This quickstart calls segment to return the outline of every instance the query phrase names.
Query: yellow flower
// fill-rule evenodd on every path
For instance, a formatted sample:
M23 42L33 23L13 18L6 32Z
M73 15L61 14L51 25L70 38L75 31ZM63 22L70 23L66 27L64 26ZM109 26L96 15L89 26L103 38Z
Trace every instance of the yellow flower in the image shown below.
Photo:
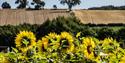
M49 33L48 36L45 37L49 39L52 40L50 41L54 43L55 42L59 42L60 40L60 36L58 34L54 33Z
M97 63L101 63L100 58L100 56L98 56L93 60Z
M92 38L91 37L87 37L83 39L83 52L86 58L91 59L91 60L95 58L94 53L94 49L96 46Z
M112 63L120 61L119 60L123 55L124 50L120 47L119 43L117 43L117 41L111 38L106 38L103 40L99 42L102 42L101 49L102 51L103 49L103 52L107 54L108 59L109 63Z
M103 41L103 42L102 46L109 45L110 44L114 44L112 43L113 39L111 38L105 38Z
M117 41L112 38L106 38L103 40L99 42L102 42L101 49L102 47L103 52L107 54L112 53L114 53L114 51L119 51L120 47L119 43L117 43Z
M10 63L7 58L6 56L5 58L5 53L0 53L0 63Z
M125 63L125 54L121 59L119 63Z
M46 51L44 50L48 51L46 50L47 48L51 50L51 51L56 50L58 49L60 40L60 36L55 33L49 33L48 35L42 38L42 40L39 40L38 43L38 47L39 51L44 52L42 51ZM50 52L50 51L49 50L49 52Z
M26 31L22 31L16 36L15 43L17 48L23 52L25 52L29 49L30 49L37 44L36 43L35 41L36 41L35 35L31 32Z
M67 32L62 32L60 36L61 36L61 40L60 43L62 50L63 50L68 53L71 52L73 52L74 48L73 40L74 42L72 35L71 35Z
M45 52L48 46L48 40L49 42L48 38L43 37L42 40L38 40L38 45L37 43L38 47L39 52Z

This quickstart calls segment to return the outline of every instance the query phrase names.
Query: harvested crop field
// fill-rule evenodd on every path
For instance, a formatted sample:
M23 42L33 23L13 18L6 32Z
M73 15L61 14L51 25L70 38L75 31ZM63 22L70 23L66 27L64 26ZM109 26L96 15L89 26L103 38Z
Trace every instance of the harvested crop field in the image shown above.
M9 25L7 24L16 25L25 23L34 24L41 24L48 19L52 20L53 19L59 16L66 16L64 17L69 16L69 13L65 10L28 10L20 9L16 10L4 9L5 10L0 10L0 25Z
M102 24L115 23L124 23L125 25L125 11L123 10L78 10L74 12L76 13L75 14L81 21L81 22L86 24L87 23L98 24Z
M69 14L66 10L30 10L20 9L16 10L4 9L5 10L0 10L0 25L9 25L7 24L16 25L25 23L34 24L41 24L47 20L48 19L52 20L53 19L59 16L63 16L65 17L70 16L70 12ZM101 24L116 23L124 23L125 25L125 11L123 10L75 10L74 12L76 17L80 19L82 23L86 24L88 23L97 24Z

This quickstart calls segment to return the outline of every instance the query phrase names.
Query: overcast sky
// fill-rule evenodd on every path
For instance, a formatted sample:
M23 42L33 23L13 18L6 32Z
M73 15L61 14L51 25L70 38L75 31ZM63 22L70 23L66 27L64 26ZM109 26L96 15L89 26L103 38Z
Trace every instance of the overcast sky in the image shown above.
M120 6L125 5L125 0L81 0L81 4L74 7L76 9L84 9L92 7L97 7L109 5ZM58 8L67 8L66 4L65 6L60 4L59 1L60 0L44 0L46 4L45 7L46 8L51 8L54 6L52 5L57 5ZM8 1L6 2L10 3L11 7L14 8L18 5L16 5L14 4L15 0L0 0L0 6L1 6L2 2ZM31 2L31 0L27 0L30 2ZM33 7L32 5L31 7ZM30 5L30 4L29 3L29 5ZM1 8L1 7L0 7L0 8Z

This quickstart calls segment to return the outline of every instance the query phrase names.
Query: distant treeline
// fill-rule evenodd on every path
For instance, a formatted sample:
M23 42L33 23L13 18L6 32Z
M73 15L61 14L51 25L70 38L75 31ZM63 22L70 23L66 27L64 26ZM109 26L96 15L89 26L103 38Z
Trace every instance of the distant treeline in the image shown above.
M93 7L87 9L89 10L125 10L125 6L118 6L109 5L107 6L97 7Z

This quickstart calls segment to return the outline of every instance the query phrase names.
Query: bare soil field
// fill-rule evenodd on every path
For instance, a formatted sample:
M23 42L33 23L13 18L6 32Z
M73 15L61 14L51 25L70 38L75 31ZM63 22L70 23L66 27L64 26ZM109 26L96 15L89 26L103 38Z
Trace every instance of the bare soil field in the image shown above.
M81 21L83 23L88 24L86 23L99 24L103 24L116 23L124 23L125 25L125 10L75 10L77 11L73 11L75 12L75 16L77 16Z

